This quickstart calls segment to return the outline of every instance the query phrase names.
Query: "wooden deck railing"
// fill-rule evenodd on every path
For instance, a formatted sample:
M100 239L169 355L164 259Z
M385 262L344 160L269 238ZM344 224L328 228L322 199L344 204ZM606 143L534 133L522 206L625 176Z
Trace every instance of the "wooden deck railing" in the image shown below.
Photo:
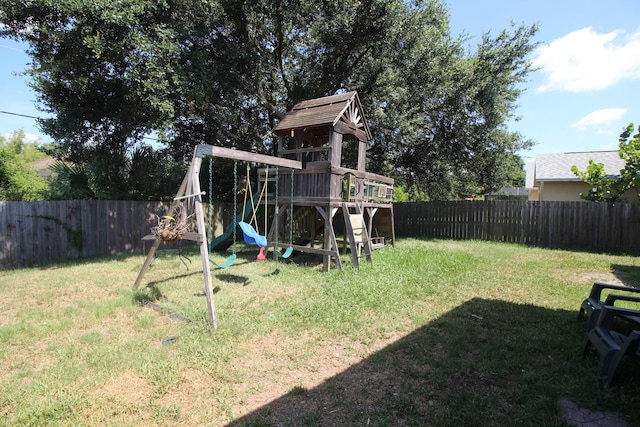
M304 205L321 204L333 202L352 201L390 204L393 199L394 179L369 172L362 172L352 169L340 167L331 167L328 161L319 161L308 164L306 168L294 173L294 203ZM278 173L278 188L279 200L284 203L290 197L291 185L290 169L282 168L262 168L258 170L259 190L268 181L268 187L267 192L271 201L275 192L275 177Z

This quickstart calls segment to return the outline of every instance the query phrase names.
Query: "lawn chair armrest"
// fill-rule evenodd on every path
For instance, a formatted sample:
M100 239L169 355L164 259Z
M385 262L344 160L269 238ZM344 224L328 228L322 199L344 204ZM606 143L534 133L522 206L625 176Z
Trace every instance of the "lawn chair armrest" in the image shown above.
M616 316L632 322L640 323L640 310L636 310L627 308L615 307L611 305L604 305L600 311L599 315L594 327L602 328L609 330L613 329L613 322Z
M597 318L602 307L605 303L602 299L602 291L606 289L614 291L622 291L626 293L631 293L640 294L640 288L634 288L622 285L618 285L595 282L592 287L588 298L585 299L582 303L579 311L579 315L586 314L588 318L587 325L588 330L592 329L595 325Z
M603 290L606 289L625 291L625 292L640 293L640 289L626 286L622 285L618 285L595 282L593 285L588 299L601 300L601 295Z
M605 300L603 305L606 305L613 306L615 302L619 300L623 301L636 302L640 302L640 296L627 295L615 294L609 294Z

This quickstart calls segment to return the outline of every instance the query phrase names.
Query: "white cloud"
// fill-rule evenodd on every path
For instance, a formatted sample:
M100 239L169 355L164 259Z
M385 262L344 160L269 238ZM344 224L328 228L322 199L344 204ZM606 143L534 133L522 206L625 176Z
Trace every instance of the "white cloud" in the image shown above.
M41 139L41 136L35 134L29 133L25 133L24 135L23 142L33 142L38 140ZM5 139L10 139L13 135L13 133L6 133L3 135Z
M543 91L557 90L561 91L580 92L602 90L624 79L640 79L640 29L625 37L625 31L615 31L603 34L597 33L591 27L572 32L537 49L532 62L534 66L540 67L546 81L538 90Z
M579 120L571 125L580 129L584 129L588 126L593 125L599 125L606 124L614 122L619 121L628 110L625 108L610 108L606 109L602 109L594 111L583 117Z
M40 136L35 134L27 133L25 133L25 137L24 140L27 141L35 141L41 138L40 137Z

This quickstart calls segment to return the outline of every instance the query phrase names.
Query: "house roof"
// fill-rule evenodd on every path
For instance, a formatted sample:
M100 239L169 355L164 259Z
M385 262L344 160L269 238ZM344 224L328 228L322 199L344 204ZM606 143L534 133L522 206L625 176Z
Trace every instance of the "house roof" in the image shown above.
M620 174L620 170L624 168L625 163L619 156L618 151L593 151L589 152L575 152L563 153L543 154L536 156L534 165L527 163L527 180L526 184L527 188L533 188L535 182L564 181L582 181L571 171L571 167L575 165L581 170L586 170L590 160L603 164L606 174L612 177L618 177ZM532 177L530 174L530 168L534 172Z
M51 157L45 157L45 158L31 162L29 165L32 169L36 171L39 175L47 178L51 176L51 167L58 161Z
M328 125L334 126L338 121L342 121L351 126L355 127L364 131L369 139L373 139L372 138L357 92L353 91L340 94L303 101L295 105L291 111L278 123L274 130L279 131Z

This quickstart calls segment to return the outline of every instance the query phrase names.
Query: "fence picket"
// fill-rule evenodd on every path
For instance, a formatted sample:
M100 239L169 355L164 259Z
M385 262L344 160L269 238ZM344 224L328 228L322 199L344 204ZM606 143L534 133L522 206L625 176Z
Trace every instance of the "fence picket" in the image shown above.
M640 255L640 203L542 202L511 201L466 201L458 202L396 203L394 207L396 237L419 237L453 239L473 239L511 242L534 246L554 248ZM424 224L424 227L411 226L417 223Z
M394 203L396 237L420 237L450 239L470 239L512 242L531 246L640 255L640 203L627 203L484 201L457 201L459 202ZM157 221L155 214L162 214L169 204L158 202L111 201L80 201L20 202L0 202L0 269L21 267L48 263L70 257L82 257L143 250L142 238ZM232 222L232 209L225 209L220 219L223 230Z

